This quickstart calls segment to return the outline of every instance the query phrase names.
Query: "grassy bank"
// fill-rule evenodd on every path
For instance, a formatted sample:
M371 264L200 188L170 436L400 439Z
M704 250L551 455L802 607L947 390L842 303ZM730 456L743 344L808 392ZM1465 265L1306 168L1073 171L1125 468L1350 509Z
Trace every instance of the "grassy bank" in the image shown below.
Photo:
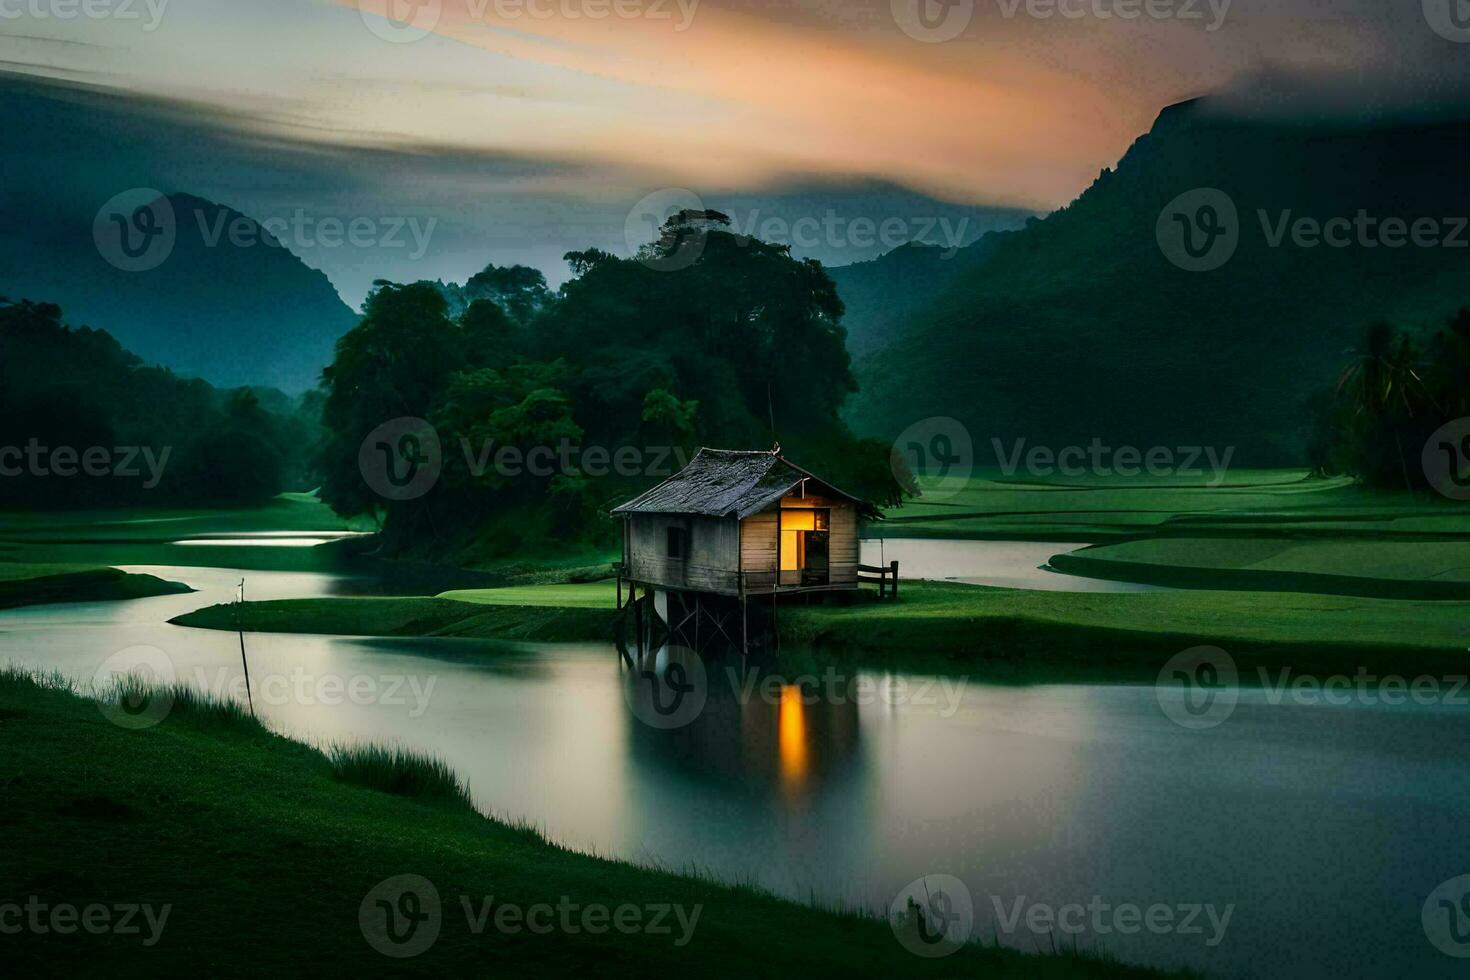
M942 583L905 584L902 601L852 608L814 606L781 610L782 639L809 644L832 655L911 666L916 660L964 668L987 662L1014 667L1060 667L1101 674L1156 670L1168 656L1197 645L1225 647L1242 666L1289 665L1298 670L1336 671L1361 666L1404 671L1470 670L1465 638L1470 635L1470 602L1417 602L1285 593L1218 592L1080 593L1015 591Z
M91 511L0 512L0 562L207 566L260 570L325 571L339 562L338 552L347 545L322 547L263 546L246 541L251 535L327 534L375 529L369 520L345 521L309 494L284 494L261 506L209 509L115 509Z
M902 666L959 669L1033 667L1124 676L1156 667L1171 654L1198 645L1224 646L1245 665L1289 664L1301 670L1375 666L1403 670L1470 669L1465 640L1470 634L1470 602L1417 602L1334 596L1243 592L1075 593L1017 591L944 583L907 582L898 603L862 600L852 605L783 606L777 618L783 643L810 646L826 656ZM609 588L602 608L590 605L606 586L539 587L482 591L475 603L449 599L314 599L211 607L174 620L180 625L271 632L306 632L396 636L473 636L555 641L611 641L614 622Z
M486 560L464 568L377 557L378 539L364 534L377 529L369 518L341 519L311 494L287 493L259 506L195 510L129 509L65 512L0 512L0 562L183 566L372 575L391 593L431 595L445 589L588 582L611 578L615 554L593 547L560 548L555 552Z
M10 859L0 862L0 901L76 906L145 904L168 915L156 931L139 915L132 935L26 930L5 937L8 968L17 975L74 975L107 964L107 972L124 976L305 974L323 969L345 974L641 977L675 975L1094 977L1153 975L1075 956L1033 956L972 946L943 961L917 958L904 951L884 922L787 903L748 889L642 869L561 850L525 830L483 818L469 805L452 773L401 753L364 749L340 750L328 755L268 733L237 711L185 698L155 727L133 732L106 722L95 703L13 673L0 673L0 806ZM549 935L497 932L493 919L481 935L471 930L462 901L476 909L490 895L498 906L571 903L643 909L670 904L701 910L691 933L670 917L671 934L556 929ZM442 904L437 941L413 959L388 959L369 946L360 925L360 907L377 914L368 892L387 878L415 874L433 883Z
M983 468L956 491L928 477L920 481L929 493L885 512L886 522L865 528L865 536L1077 542L1106 542L1177 535L1238 537L1261 533L1302 537L1379 539L1417 536L1460 537L1470 542L1470 507L1432 495L1367 490L1344 478L1316 479L1301 470L1229 470L1218 485L1208 471L1198 477L1030 477Z
M1402 599L1470 599L1470 540L1328 540L1273 537L1169 537L1091 547L1052 558L1051 565L1061 571L1096 578L1189 588L1303 592Z
M611 640L615 614L610 601L601 609L561 606L552 601L531 605L496 605L437 597L336 597L218 605L191 612L170 621L177 625L210 629L273 633L310 633L347 636L428 637L451 637L540 641L600 641Z
M49 603L117 600L186 593L193 591L182 584L166 581L150 575L127 573L115 568L77 565L17 563L0 562L0 608Z

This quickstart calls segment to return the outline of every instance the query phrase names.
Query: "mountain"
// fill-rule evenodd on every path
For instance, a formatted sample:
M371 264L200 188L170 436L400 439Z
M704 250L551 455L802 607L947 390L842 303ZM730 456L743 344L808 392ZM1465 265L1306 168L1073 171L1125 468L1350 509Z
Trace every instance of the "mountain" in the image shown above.
M964 422L983 460L995 440L1010 448L1019 439L1057 449L1101 439L1115 445L1237 447L1236 462L1284 463L1302 460L1307 398L1331 384L1349 353L1376 319L1427 330L1470 301L1470 230L1470 187L1460 169L1470 144L1470 123L1457 119L1429 121L1247 118L1206 99L1170 107L1120 161L1069 206L996 241L990 257L963 270L944 294L908 317L887 346L859 362L860 392L848 409L857 430L886 437L927 417L952 416ZM1182 235L1186 225L1202 258L1190 259ZM1336 219L1330 230L1338 247L1322 242L1321 224ZM1405 229L1421 228L1419 244L1402 241Z
M848 333L848 351L856 358L880 350L902 335L906 327L920 312L948 290L951 285L989 257L1007 232L993 231L969 246L955 250L941 246L918 243L905 244L873 260L826 268L828 275L836 286L846 308L843 321Z
M141 358L222 387L261 385L297 392L313 387L322 368L330 362L336 339L357 321L323 274L307 266L253 219L223 205L186 194L160 195L135 191L81 212L31 214L0 229L0 295L64 305L70 319L105 329Z

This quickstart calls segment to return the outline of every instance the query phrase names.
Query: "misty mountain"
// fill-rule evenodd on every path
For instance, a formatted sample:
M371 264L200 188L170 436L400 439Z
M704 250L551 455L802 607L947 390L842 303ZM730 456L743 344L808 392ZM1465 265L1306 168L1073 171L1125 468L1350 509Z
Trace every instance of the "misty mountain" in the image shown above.
M1470 187L1462 176L1470 123L1454 121L1377 122L1234 118L1208 99L1166 109L1152 129L1070 206L994 241L993 255L960 271L945 293L907 317L891 343L859 364L861 390L848 411L858 430L888 436L925 417L953 416L965 423L982 458L990 457L992 440L1068 447L1099 437L1114 444L1238 446L1237 460L1270 463L1301 460L1309 395L1330 385L1370 324L1383 319L1417 331L1432 328L1470 300Z
M903 335L913 319L961 278L992 255L1007 232L993 231L967 247L957 249L912 242L872 260L826 268L845 306L843 322L848 334L847 348L855 359L882 349Z
M183 193L159 197L145 191L98 203L95 215L35 213L0 230L0 295L64 305L70 320L104 329L141 358L224 387L264 385L298 392L314 386L321 370L330 361L336 339L357 321L324 275L308 267L252 218L219 204Z

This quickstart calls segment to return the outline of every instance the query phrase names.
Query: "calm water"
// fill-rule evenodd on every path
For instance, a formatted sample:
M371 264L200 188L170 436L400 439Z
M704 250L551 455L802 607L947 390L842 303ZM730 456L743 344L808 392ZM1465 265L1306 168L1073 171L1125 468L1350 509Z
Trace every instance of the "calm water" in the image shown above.
M1052 556L1085 547L1079 543L1009 541L991 542L956 540L891 538L862 540L861 562L871 565L884 565L895 560L900 561L900 578L947 580L969 584L1048 591L1106 592L1166 591L1155 586L1101 580L1061 573L1050 569L1047 564Z
M258 709L273 728L309 740L384 738L439 753L466 777L484 810L532 820L559 842L625 858L758 881L782 892L884 907L898 890L922 873L957 875L973 894L980 934L1020 948L1051 948L1052 937L1027 930L1026 913L1033 905L1103 907L1100 932L1087 911L1077 943L1139 962L1192 965L1223 976L1463 976L1426 941L1419 910L1438 883L1469 871L1470 708L1278 706L1250 691L1226 723L1205 732L1184 731L1165 718L1152 687L1067 685L1015 688L876 673L799 686L796 678L771 678L746 695L738 666L710 665L705 709L688 727L661 731L637 719L639 680L620 667L611 649L595 645L490 646L464 641L388 641L255 635L246 637ZM325 574L152 567L136 569L187 582L202 592L130 602L46 606L0 613L0 658L90 679L108 657L140 644L164 651L181 680L226 693L240 684L236 636L167 626L166 618L230 597L242 573L255 599L361 592L363 583ZM1193 916L1201 934L1119 934L1111 907L1167 905L1181 922L1194 906L1233 907L1223 932L1203 911Z

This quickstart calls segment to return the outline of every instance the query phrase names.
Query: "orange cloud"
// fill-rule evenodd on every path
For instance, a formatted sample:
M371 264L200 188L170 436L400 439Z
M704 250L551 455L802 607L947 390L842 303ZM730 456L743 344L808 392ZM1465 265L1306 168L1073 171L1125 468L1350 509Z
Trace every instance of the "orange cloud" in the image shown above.
M986 21L976 38L930 45L905 36L891 23L837 26L772 20L697 4L681 9L669 0L583 0L443 0L433 19L433 33L486 52L481 83L492 84L510 60L554 69L585 87L617 93L590 105L486 109L490 127L460 137L492 146L620 163L693 187L751 187L799 174L889 178L948 198L1049 207L1070 199L1121 152L1158 109L1133 90L1125 100L1101 78L1096 31L1073 31L1058 44L1034 36L1033 25ZM339 0L379 17L397 0ZM586 16L589 9L611 11L618 2L645 11L644 17ZM421 117L462 107L420 107Z

